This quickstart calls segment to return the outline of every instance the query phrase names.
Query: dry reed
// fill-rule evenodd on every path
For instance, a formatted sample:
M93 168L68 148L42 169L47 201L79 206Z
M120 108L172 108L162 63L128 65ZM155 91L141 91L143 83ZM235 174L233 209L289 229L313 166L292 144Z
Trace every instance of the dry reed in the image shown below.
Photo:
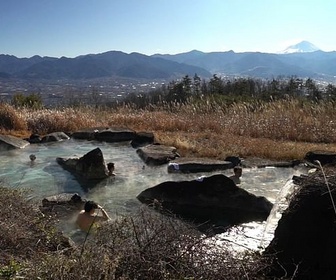
M245 157L251 156L274 159L294 159L301 158L311 149L336 150L336 116L335 103L331 102L309 103L293 99L269 102L241 103L225 105L207 100L198 103L182 104L164 104L160 106L151 105L146 109L135 109L131 106L121 106L113 109L104 107L97 108L87 107L32 111L27 109L21 110L11 109L27 128L27 134L32 132L43 134L58 131L71 132L81 128L97 126L111 126L126 127L139 131L151 131L155 134L158 141L164 144L176 146L182 155L222 158L228 155L234 155ZM23 125L18 125L9 133L14 134L16 130L22 130ZM4 130L9 128L0 127Z

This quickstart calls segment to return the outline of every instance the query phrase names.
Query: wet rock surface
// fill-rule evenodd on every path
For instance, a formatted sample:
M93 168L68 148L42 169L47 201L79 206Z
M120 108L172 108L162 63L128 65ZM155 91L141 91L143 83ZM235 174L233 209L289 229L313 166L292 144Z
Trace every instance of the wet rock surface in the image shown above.
M151 144L153 144L155 140L155 136L154 135L152 132L137 132L134 138L131 142L131 146L134 148L137 148L145 146Z
M0 135L0 150L20 149L22 149L29 145L30 143L27 141L14 136L6 135Z
M54 214L58 216L59 217L64 217L79 211L83 209L85 202L77 193L61 193L56 195L47 197L42 200L42 205L40 208L41 211L46 214Z
M103 154L100 148L95 148L97 149L92 150L80 158L56 158L57 163L61 165L64 169L72 173L77 179L84 188L88 188L92 187L97 183L107 178L111 175L109 171L105 162Z
M176 159L179 155L176 148L174 147L156 144L152 144L138 149L136 151L140 158L148 165L159 165L166 164L172 160Z
M134 139L136 135L135 131L127 128L117 127L96 127L92 128L89 128L77 131L72 133L71 137L75 139L90 140L94 140L108 142L115 142L130 141Z
M70 138L66 133L62 132L55 132L48 134L42 137L41 142L41 143L52 142L57 142L65 140L69 140Z
M224 161L207 158L184 158L180 157L169 162L168 167L167 169L169 173L188 173L205 172L209 172L219 170L224 170L228 169L233 168L233 166L232 162L228 161Z
M181 218L194 222L199 225L202 224L202 228L215 228L217 232L223 232L230 226L246 222L255 221L262 221L267 219L273 206L265 197L258 197L236 186L232 180L224 175L220 174L207 177L202 177L197 180L185 181L168 181L147 189L140 193L137 197L141 202L150 205L159 210L168 213L173 213Z

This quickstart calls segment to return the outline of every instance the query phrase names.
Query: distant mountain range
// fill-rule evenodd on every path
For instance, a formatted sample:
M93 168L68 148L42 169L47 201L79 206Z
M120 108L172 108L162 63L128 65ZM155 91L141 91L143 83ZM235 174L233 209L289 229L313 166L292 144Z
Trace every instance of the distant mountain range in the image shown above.
M335 80L336 74L336 51L324 52L305 40L297 44L289 47L281 53L274 54L270 53L251 52L237 53L232 51L224 52L215 52L205 53L195 50L190 52L173 55L164 55L158 54L154 56L182 63L201 67L212 73L217 73L222 75L235 76L243 76L265 78L275 78L279 76L292 76L316 78L321 78L329 80Z
M211 73L202 68L156 57L148 56L142 54L136 53L127 54L119 51L104 52L106 53L84 55L73 58L68 58L64 57L58 58L34 56L30 58L18 58L14 56L6 55L0 55L0 77L6 78L39 79L88 79L117 76L118 77L154 79L163 79L174 78L189 75L193 76L196 73L203 77L210 77Z
M296 45L291 46L282 52L277 54L253 52L236 53L232 51L206 53L195 50L174 55L160 54L149 56L137 53L128 54L118 51L112 51L99 54L91 54L70 58L63 57L59 58L34 56L30 58L19 58L9 55L0 55L0 78L43 79L86 79L106 77L123 77L141 79L170 79L179 78L187 75L192 76L196 74L204 78L210 77L214 74L232 76L241 76L267 78L282 76L291 76L332 79L336 76L336 52L324 52L308 42L304 41Z

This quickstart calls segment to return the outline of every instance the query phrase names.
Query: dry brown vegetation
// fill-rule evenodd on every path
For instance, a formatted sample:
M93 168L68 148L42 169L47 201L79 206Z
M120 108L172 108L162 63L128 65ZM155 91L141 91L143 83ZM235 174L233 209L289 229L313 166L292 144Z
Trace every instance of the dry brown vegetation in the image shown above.
M2 133L8 133L19 136L27 136L31 133L45 134L56 131L72 132L78 129L95 126L123 126L139 131L143 130L155 132L156 140L164 144L176 146L181 154L222 159L229 155L236 155L242 157L257 157L273 159L300 159L310 150L322 149L327 150L336 150L336 117L335 102L330 101L312 102L294 99L265 102L236 103L228 105L220 104L210 98L197 103L179 104L165 104L161 106L150 106L145 109L136 109L131 106L120 106L116 108L94 107L83 106L78 108L69 108L49 110L42 110L16 109L6 104L0 104L0 115L7 118L1 118L0 127Z
M168 216L163 216L146 208L141 209L134 215L119 218L102 226L95 235L91 236L85 243L80 242L69 247L64 245L64 241L53 227L51 217L44 216L32 206L16 191L0 187L1 202L5 199L8 207L2 207L2 218L0 224L1 231L0 248L0 279L129 279L258 279L265 279L267 261L258 254L247 254L238 258L229 253L229 246L225 242L221 244L202 235L192 226Z

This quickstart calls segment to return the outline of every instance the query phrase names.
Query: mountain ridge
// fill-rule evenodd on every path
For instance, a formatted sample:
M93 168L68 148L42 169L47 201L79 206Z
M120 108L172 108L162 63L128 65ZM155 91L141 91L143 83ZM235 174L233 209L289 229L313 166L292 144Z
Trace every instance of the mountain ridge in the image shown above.
M103 53L83 55L72 58L63 57L59 58L34 56L30 58L18 58L14 56L6 55L0 55L0 72L5 73L14 78L31 79L89 79L103 77L115 76L133 78L157 79L162 78L167 79L181 76L182 75L193 75L196 73L203 77L208 77L212 74L206 70L199 67L163 59L148 56L138 53L127 54L120 51L111 51Z
M325 52L321 50L283 53L245 52L237 53L231 50L223 52L205 52L194 50L185 53L173 54L155 54L150 56L135 52L129 54L115 50L102 53L81 55L74 58L60 57L62 58L34 56L30 58L18 58L12 55L0 54L0 78L43 79L88 79L104 77L121 77L145 79L175 79L187 75L192 76L197 75L204 78L208 78L215 74L231 76L244 76L262 78L271 78L279 76L293 76L317 78L321 77L335 79L336 73L336 52ZM308 47L313 44L305 41Z

